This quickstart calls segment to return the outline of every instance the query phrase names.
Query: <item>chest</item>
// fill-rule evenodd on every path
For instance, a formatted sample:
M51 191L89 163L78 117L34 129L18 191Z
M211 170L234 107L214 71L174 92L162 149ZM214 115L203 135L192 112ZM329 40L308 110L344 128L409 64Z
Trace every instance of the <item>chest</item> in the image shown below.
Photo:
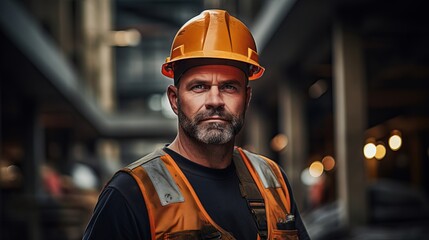
M214 221L223 228L234 235L236 239L256 239L257 229L251 213L248 207L245 199L241 196L238 177L234 174L220 178L210 178L210 177L193 174L185 171L185 174L196 193L204 208Z

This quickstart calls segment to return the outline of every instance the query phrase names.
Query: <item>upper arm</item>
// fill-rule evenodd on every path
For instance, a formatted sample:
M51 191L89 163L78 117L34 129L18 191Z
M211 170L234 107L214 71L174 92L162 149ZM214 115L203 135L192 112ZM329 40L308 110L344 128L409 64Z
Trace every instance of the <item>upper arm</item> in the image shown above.
M138 187L136 189L133 185L137 185L129 175L121 173L122 176L115 176L106 188L101 192L99 199L89 223L85 231L83 239L150 239L150 230L146 207Z

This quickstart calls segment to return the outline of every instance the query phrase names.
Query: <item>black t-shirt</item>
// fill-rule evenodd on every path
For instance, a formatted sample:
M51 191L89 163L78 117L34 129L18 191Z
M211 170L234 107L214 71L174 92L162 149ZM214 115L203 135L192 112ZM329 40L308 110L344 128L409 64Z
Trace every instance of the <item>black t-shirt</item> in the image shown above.
M217 224L229 232L238 240L255 240L257 235L257 228L251 213L247 206L246 200L242 197L239 188L239 181L233 164L224 169L214 169L205 167L197 164L185 158L168 148L164 148L164 151L168 153L176 162L191 184L208 214ZM140 190L134 179L129 174L122 172L118 172L112 179L100 195L92 217L85 232L83 239L150 239L150 228L147 210ZM287 183L292 200L291 213L295 215L296 221L296 227L299 232L300 239L309 239L308 235L302 222L297 208L293 199L288 181Z

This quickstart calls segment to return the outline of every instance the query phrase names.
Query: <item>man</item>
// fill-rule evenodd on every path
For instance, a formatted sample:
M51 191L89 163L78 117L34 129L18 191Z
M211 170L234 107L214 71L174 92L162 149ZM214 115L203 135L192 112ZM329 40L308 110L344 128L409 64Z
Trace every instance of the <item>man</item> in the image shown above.
M261 77L264 70L259 64L255 44L252 36L244 24L224 11L218 10L208 10L190 20L180 29L175 38L171 50L171 55L162 66L162 73L166 76L174 79L174 85L168 86L167 93L171 107L178 116L178 132L174 142L142 158L116 174L102 192L92 218L85 232L84 239L240 239L309 239L294 201L285 174L273 161L234 146L234 141L244 122L245 115L251 96L251 89L247 82Z

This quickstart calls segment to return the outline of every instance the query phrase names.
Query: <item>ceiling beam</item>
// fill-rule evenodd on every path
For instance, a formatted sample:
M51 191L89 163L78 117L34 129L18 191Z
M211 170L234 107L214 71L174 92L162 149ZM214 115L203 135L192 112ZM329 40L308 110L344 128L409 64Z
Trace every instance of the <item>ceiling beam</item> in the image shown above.
M254 21L254 24L250 28L256 42L258 51L262 52L269 41L274 34L277 30L281 23L287 15L296 1L297 0L270 0L272 1L267 1L263 7Z

